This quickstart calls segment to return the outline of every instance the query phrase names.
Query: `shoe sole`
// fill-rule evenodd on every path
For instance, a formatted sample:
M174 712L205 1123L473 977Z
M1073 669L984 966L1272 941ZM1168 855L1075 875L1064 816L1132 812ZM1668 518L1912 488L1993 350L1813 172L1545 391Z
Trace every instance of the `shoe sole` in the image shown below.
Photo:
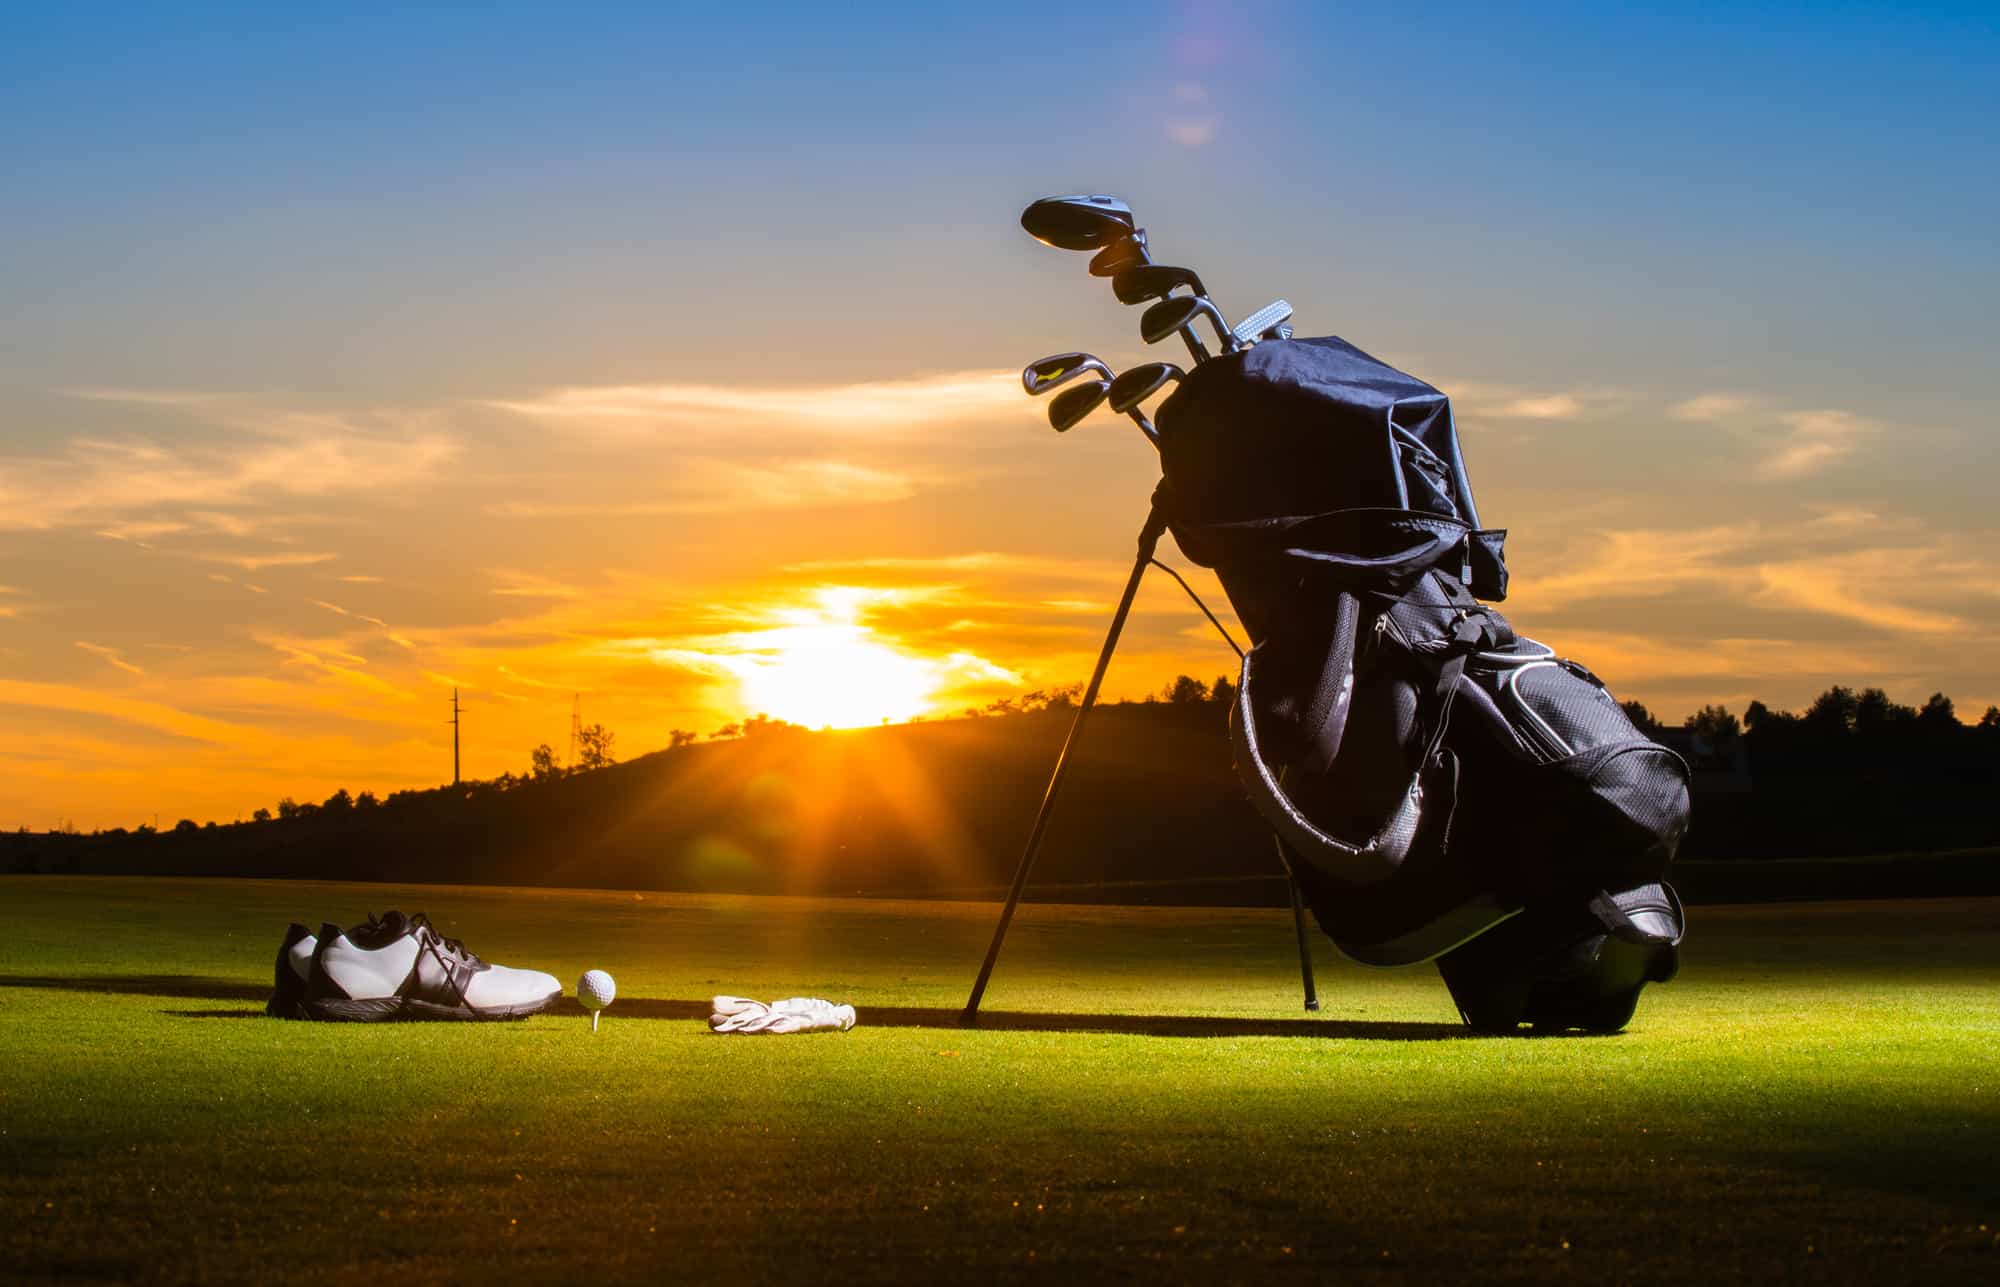
M441 1021L478 1022L519 1020L548 1009L565 995L559 991L540 999L512 1006L477 1008L466 1006L446 1006L411 998L327 999L307 1000L300 1007L301 1017L316 1021L350 1022Z

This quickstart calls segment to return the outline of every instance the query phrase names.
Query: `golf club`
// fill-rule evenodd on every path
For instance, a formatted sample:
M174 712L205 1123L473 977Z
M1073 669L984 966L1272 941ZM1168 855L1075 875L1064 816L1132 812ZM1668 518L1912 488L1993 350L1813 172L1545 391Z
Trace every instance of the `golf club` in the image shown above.
M1129 369L1112 380L1107 397L1112 410L1121 414L1130 413L1160 390L1170 380L1178 382L1185 373L1172 363L1154 362L1140 365Z
M1188 286L1195 295L1207 295L1206 291L1198 275L1191 269L1159 264L1136 264L1118 272L1112 279L1112 289L1122 304L1134 305L1154 299L1168 297L1176 287Z
M1048 416L1051 426L1058 432L1065 432L1086 417L1104 401L1111 387L1111 382L1103 379L1096 379L1066 390L1056 396L1049 405Z
M1107 399L1116 382L1097 379L1059 393L1050 404L1048 414L1051 425L1059 432L1065 432L1084 419ZM1159 445L1156 427L1135 405L1116 409L1129 416L1152 444ZM1151 366L1170 366L1170 364L1147 364Z
M1036 360L1023 369L1022 376L1024 389L1030 396L1038 396L1068 382L1086 371L1093 372L1105 380L1111 380L1114 374L1101 360L1087 353L1070 352L1053 355Z
M1193 319L1198 315L1208 316L1228 351L1232 351L1237 347L1235 338L1219 310L1205 296L1179 296L1162 300L1150 307L1141 315L1140 326L1142 339L1148 344L1156 343L1177 331L1189 331ZM1206 356L1205 351L1196 361Z
M1120 199L1099 195L1072 195L1042 198L1032 203L1022 212L1021 224L1030 235L1050 246L1070 250L1099 250L1115 242L1131 240L1136 230L1131 208Z
M1266 338L1289 338L1290 329L1286 324L1294 312L1288 301L1279 299L1246 318L1234 328L1233 333L1239 347ZM1284 334L1274 334L1280 331Z
M1136 226L1130 207L1124 201L1110 196L1083 194L1042 198L1030 204L1021 215L1022 228L1042 243L1061 249L1095 251L1089 267L1093 275L1111 277L1127 269L1150 264L1147 232ZM1190 326L1180 329L1194 362L1204 361L1210 355Z
M1127 238L1112 243L1096 253L1089 262L1088 271L1092 276L1109 277L1132 266L1150 263L1147 232L1142 228L1136 230Z

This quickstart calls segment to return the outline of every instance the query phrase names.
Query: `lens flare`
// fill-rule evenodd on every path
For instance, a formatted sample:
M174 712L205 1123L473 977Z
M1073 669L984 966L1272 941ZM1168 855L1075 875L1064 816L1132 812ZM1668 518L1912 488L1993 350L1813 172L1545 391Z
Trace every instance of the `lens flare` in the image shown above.
M926 713L946 677L937 662L903 653L876 635L860 616L868 605L895 599L895 591L834 587L817 591L815 607L782 610L779 626L739 635L736 655L716 658L738 681L744 710L811 727L847 728L905 720Z

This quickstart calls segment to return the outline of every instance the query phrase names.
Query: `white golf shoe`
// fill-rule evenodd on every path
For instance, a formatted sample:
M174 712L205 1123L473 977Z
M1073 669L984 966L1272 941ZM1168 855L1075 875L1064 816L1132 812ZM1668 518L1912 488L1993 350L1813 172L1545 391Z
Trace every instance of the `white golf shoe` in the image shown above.
M318 939L304 925L295 922L290 925L274 961L274 990L265 1007L266 1015L286 1019L304 1019L303 1002Z
M486 963L455 939L443 937L422 913L408 916L392 910L344 934L334 925L323 926L312 956L302 1007L305 1017L318 1020L377 1021L397 1019L494 1020L522 1018L548 1008L565 994L553 975Z

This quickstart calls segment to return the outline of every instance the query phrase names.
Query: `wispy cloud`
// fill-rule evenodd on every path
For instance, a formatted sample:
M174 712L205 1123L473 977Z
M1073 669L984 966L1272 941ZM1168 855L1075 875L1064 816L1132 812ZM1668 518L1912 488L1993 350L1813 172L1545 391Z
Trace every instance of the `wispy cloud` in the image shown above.
M1632 396L1624 391L1600 388L1580 389L1538 389L1481 381L1449 381L1439 386L1451 396L1456 413L1463 418L1536 421L1572 421L1609 413L1630 402Z
M387 629L387 623L379 618L360 613L323 600L308 598L307 602L312 605L341 616L361 621L383 629Z
M684 441L692 433L738 438L746 428L775 429L791 434L814 433L880 437L974 420L1019 416L1022 400L1017 376L1010 372L968 371L901 380L790 388L667 383L556 388L530 398L494 401L484 404L563 427L567 431L586 429L617 437L642 436L672 431Z
M1066 559L995 551L977 551L958 554L927 556L882 556L850 559L814 560L786 564L782 570L791 573L893 572L942 573L1052 577L1089 581L1118 581L1126 574L1123 565L1101 560Z
M1708 594L1754 609L1801 611L1906 636L1966 635L1977 628L1963 610L1963 585L1992 585L2000 575L2000 563L1959 549L1943 536L1918 544L1874 545L1881 534L1849 511L1788 524L1746 522L1686 530L1639 529L1599 531L1564 557L1565 571L1525 583L1519 597L1530 612L1633 599Z
M1800 477L1854 453L1866 439L1883 432L1885 425L1838 410L1811 410L1785 413L1778 418L1787 431L1759 467L1766 478L1785 479Z
M235 567L247 572L254 572L273 567L291 567L316 565L336 560L339 556L329 552L278 552L263 554L232 554L217 552L203 552L190 555L201 561Z
M1969 631L1971 623L1956 612L1912 605L1910 595L1918 586L1952 585L1959 577L1980 577L1990 583L1994 568L1973 566L1944 554L1938 547L1864 549L1834 556L1761 564L1757 569L1765 600L1852 621L1901 634L1948 635Z
M1736 392L1711 392L1674 404L1667 411L1677 421L1715 424L1754 441L1758 451L1757 476L1768 481L1795 480L1818 472L1823 468L1855 454L1870 439L1884 434L1891 427L1882 422L1840 409L1786 409L1767 396Z
M516 569L497 568L485 570L487 577L497 583L490 593L498 596L537 599L568 600L582 600L589 597L590 592L582 587L555 581L536 573Z
M1724 424L1740 421L1752 413L1764 409L1764 400L1754 395L1730 392L1709 392L1676 403L1668 408L1670 418L1686 422Z
M107 646L80 640L74 642L77 648L116 668L137 676L142 676L146 673L144 669L124 659L121 650Z
M494 517L524 518L630 517L881 503L907 499L917 491L911 475L831 459L792 461L774 465L745 465L715 459L699 458L678 462L667 498L654 501L626 502L592 500L561 502L495 502L484 510Z
M109 694L69 685L0 679L0 704L102 715L175 736L210 742L240 741L246 732L241 726L184 711L166 704Z
M104 538L144 544L156 537L189 531L191 525L175 520L121 520L112 522L99 529L96 534Z
M182 520L158 515L161 510L179 507L200 509L207 524L226 531L232 521L218 509L398 487L423 477L457 453L458 443L417 417L407 426L369 427L344 417L270 405L242 395L91 389L69 391L72 397L127 404L196 420L206 431L199 436L77 436L49 455L0 457L0 530L39 530L86 525L127 540L174 531L161 525Z
M415 701L418 695L363 669L369 664L366 658L341 649L337 643L297 639L281 636L259 634L256 640L280 653L287 659L282 665L304 667L345 685L402 702Z

